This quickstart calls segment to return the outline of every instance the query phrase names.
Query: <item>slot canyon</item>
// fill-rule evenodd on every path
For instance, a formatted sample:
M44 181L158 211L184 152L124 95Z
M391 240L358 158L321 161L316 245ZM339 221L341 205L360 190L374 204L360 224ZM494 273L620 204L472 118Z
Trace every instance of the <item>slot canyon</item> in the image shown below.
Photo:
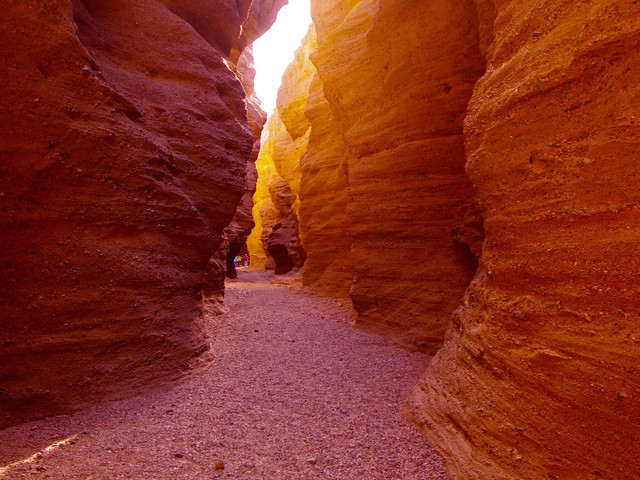
M311 0L312 23L283 77L274 111L267 116L255 91L253 43L271 27L288 0L7 0L1 17L0 249L0 478L129 478L565 480L640 480L640 253L640 100L640 3L635 0L562 1L558 0ZM247 250L251 264L236 271L235 256Z

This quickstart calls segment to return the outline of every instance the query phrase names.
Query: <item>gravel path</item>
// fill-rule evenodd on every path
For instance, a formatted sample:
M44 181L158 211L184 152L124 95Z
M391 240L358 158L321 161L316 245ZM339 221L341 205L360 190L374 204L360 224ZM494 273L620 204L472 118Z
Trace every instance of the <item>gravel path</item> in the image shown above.
M287 479L386 480L447 479L440 460L400 412L401 404L429 358L390 346L383 338L349 327L350 312L342 301L315 297L299 289L293 281L275 282L259 272L241 272L239 280L227 283L227 303L232 311L220 318L215 349L217 360L208 370L173 388L99 406L73 415L55 417L0 431L0 478L97 479ZM9 465L31 456L31 461Z

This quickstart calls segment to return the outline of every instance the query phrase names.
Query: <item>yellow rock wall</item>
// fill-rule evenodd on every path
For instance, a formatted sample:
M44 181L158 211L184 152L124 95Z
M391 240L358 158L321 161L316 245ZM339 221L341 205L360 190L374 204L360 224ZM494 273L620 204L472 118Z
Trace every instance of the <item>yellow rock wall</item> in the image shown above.
M316 70L309 60L309 54L317 48L315 30L312 26L296 52L294 60L284 73L282 85L279 89L276 109L270 116L264 136L264 144L261 150L257 164L259 175L259 186L254 199L255 204L254 213L258 227L252 235L249 244L250 255L256 259L252 266L272 268L289 271L290 267L302 267L305 257L300 241L299 221L301 170L300 159L306 151L310 132L310 123L305 114L310 85ZM258 235L262 241L257 241Z
M256 224L246 242L250 257L250 267L274 269L273 259L270 259L265 246L266 241L262 238L267 238L271 230L272 226L276 224L280 217L272 201L269 187L278 175L272 159L271 150L272 143L269 139L270 132L274 131L274 124L278 119L277 115L271 115L263 133L261 149L256 164L258 179L255 193L253 197L253 217Z
M318 50L312 57L336 122L347 148L346 168L348 172L350 231L352 238L351 254L356 275L351 294L359 324L392 336L402 343L434 353L441 346L450 315L475 272L476 262L469 249L453 241L452 230L473 192L464 172L465 156L462 124L472 88L484 69L484 61L479 51L475 9L470 2L385 2L368 0L348 2L313 2L312 12L318 31Z
M299 234L307 256L303 273L304 284L323 294L347 296L355 272L351 260L351 239L348 212L348 180L345 143L324 94L322 83L310 58L317 48L316 31L312 25L293 61L284 74L277 101L277 110L270 119L258 165L260 171L259 190L254 211L258 228L252 236L250 244L258 266L267 265L265 251L274 226L287 214L286 208L277 216L273 207L280 195L287 197L289 190L295 198L291 208L299 224Z

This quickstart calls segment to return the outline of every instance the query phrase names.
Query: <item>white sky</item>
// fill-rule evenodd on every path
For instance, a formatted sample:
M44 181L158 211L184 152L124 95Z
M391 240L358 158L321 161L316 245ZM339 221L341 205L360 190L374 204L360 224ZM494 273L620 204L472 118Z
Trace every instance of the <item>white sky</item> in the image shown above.
M295 51L299 46L311 23L310 10L310 0L289 0L289 4L281 9L273 26L264 35L254 42L254 52L256 73L255 88L258 97L261 101L263 109L270 115L275 107L277 94L285 68L293 61Z

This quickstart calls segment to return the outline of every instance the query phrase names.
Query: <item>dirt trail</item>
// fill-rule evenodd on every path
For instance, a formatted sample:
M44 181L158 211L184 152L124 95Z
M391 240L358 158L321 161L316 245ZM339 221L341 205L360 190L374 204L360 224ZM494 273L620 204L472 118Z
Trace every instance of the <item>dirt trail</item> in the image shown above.
M0 431L0 478L97 479L301 479L367 480L372 479L446 479L445 471L439 459L399 411L409 387L416 381L428 358L389 345L383 338L349 327L350 312L343 302L309 295L292 284L275 283L257 272L241 272L239 280L227 283L227 302L231 311L220 318L216 330L216 362L204 372L170 389L100 406L72 415L51 418ZM38 454L46 447L67 438L67 442ZM32 461L5 466L33 455ZM216 461L224 462L224 469L216 469Z

